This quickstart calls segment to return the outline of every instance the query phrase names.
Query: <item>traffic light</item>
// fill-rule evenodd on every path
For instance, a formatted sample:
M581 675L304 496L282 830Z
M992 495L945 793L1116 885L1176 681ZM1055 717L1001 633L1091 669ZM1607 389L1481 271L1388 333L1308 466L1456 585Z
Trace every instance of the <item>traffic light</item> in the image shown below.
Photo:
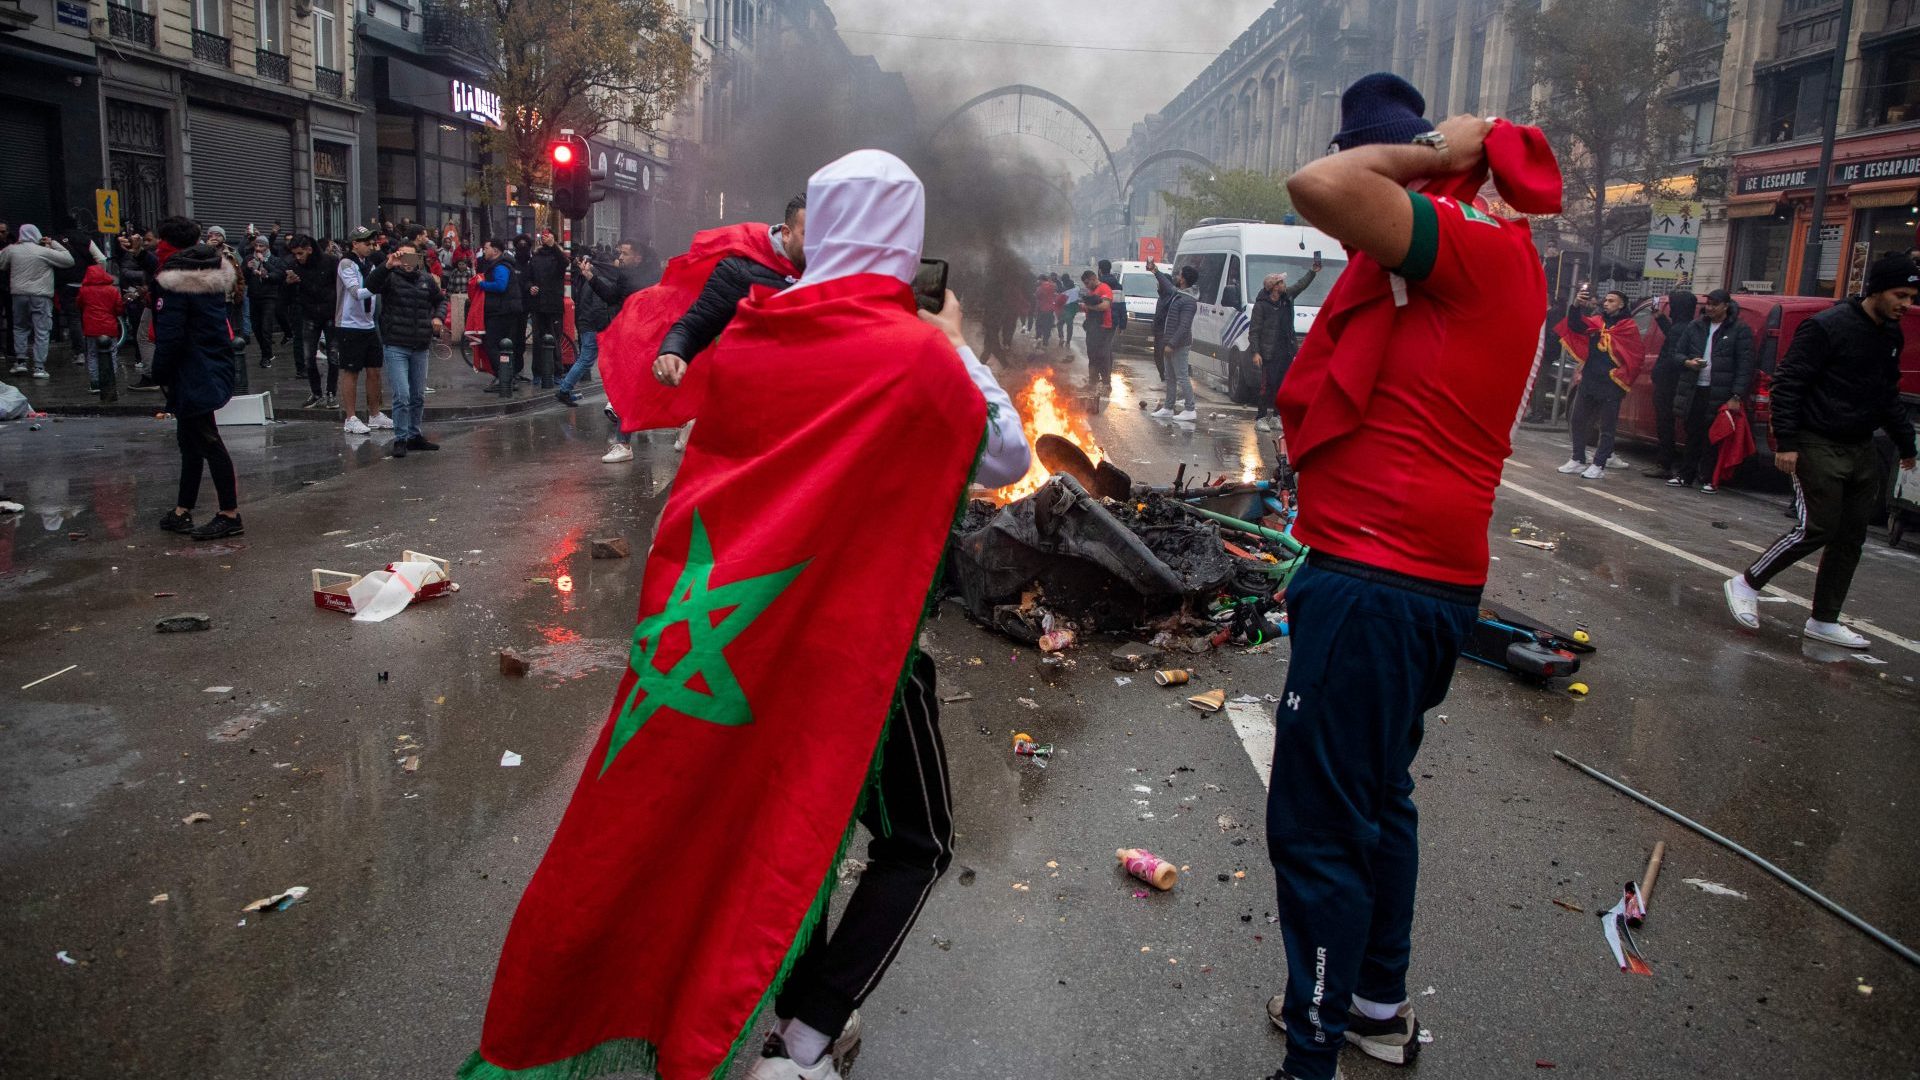
M595 183L605 178L591 168L588 147L584 139L570 132L564 132L550 146L552 205L564 218L575 220L584 217L590 206L604 198L604 192L596 190Z

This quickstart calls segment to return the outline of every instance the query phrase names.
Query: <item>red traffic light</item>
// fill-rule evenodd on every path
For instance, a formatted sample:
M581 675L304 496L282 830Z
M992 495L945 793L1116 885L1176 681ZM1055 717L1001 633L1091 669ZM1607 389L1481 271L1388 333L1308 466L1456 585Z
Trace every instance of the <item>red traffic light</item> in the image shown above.
M552 156L555 163L562 164L567 164L571 162L573 157L573 148L567 143L557 143L552 148Z

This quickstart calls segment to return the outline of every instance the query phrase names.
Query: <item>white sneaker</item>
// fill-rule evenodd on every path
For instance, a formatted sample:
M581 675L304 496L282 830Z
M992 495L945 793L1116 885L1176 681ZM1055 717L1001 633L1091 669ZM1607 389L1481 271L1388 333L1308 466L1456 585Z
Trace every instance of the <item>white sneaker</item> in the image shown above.
M843 1080L843 1074L835 1067L833 1054L825 1054L812 1067L803 1067L789 1057L784 1056L784 1046L777 1048L770 1046L760 1058L756 1060L744 1080Z
M32 373L32 377L37 380L45 380L50 379L50 373L44 368L37 368Z
M1605 467L1599 464L1593 464L1588 466L1581 474L1582 478L1589 480L1599 480L1604 478L1605 474Z
M1254 423L1255 429L1259 431L1268 431L1272 430L1271 422L1265 417L1257 417Z
M22 374L28 372L28 366L24 363L17 362L12 364L9 370L10 374Z
M610 445L606 453L602 456L601 460L606 463L619 463L633 461L634 454L630 445L622 443L615 443Z
M394 428L393 422L384 412L376 412L371 418L369 425L370 429L390 430Z
M1189 422L1197 420L1197 412L1192 409L1188 409L1175 414L1170 418L1176 421L1184 421Z
M362 435L369 434L372 429L354 414L350 414L344 422L343 427L345 434L352 435Z
M1868 639L1849 628L1837 622L1822 622L1809 618L1804 625L1803 632L1807 637L1845 648L1860 650L1868 649L1871 644Z
M1572 459L1570 459L1557 469L1558 473L1567 474L1581 473L1588 468L1587 463Z
M1162 419L1167 419L1174 416L1174 411L1168 407L1163 407L1154 411L1149 415L1153 418Z
M1723 589L1730 612L1739 624L1748 630L1758 630L1760 625L1757 613L1759 593L1746 582L1744 574L1737 574L1725 581ZM1809 620L1809 629L1814 624Z
M1630 467L1629 463L1623 458L1616 454L1610 457L1606 465L1607 469L1626 469Z

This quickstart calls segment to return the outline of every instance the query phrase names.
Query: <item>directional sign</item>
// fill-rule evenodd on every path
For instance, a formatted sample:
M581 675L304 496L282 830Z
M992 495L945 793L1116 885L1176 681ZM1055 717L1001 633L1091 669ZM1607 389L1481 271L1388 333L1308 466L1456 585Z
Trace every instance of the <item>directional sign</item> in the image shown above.
M1700 202L1659 199L1652 202L1650 225L1642 277L1677 282L1690 281L1694 275L1698 246L1698 236L1703 207Z

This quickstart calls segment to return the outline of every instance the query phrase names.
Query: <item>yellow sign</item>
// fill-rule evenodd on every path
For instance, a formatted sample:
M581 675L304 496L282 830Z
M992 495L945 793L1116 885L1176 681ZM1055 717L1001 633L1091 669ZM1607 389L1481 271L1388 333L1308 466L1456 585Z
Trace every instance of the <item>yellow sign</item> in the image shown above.
M121 201L119 192L114 189L96 189L96 229L101 232L117 232L121 227Z

